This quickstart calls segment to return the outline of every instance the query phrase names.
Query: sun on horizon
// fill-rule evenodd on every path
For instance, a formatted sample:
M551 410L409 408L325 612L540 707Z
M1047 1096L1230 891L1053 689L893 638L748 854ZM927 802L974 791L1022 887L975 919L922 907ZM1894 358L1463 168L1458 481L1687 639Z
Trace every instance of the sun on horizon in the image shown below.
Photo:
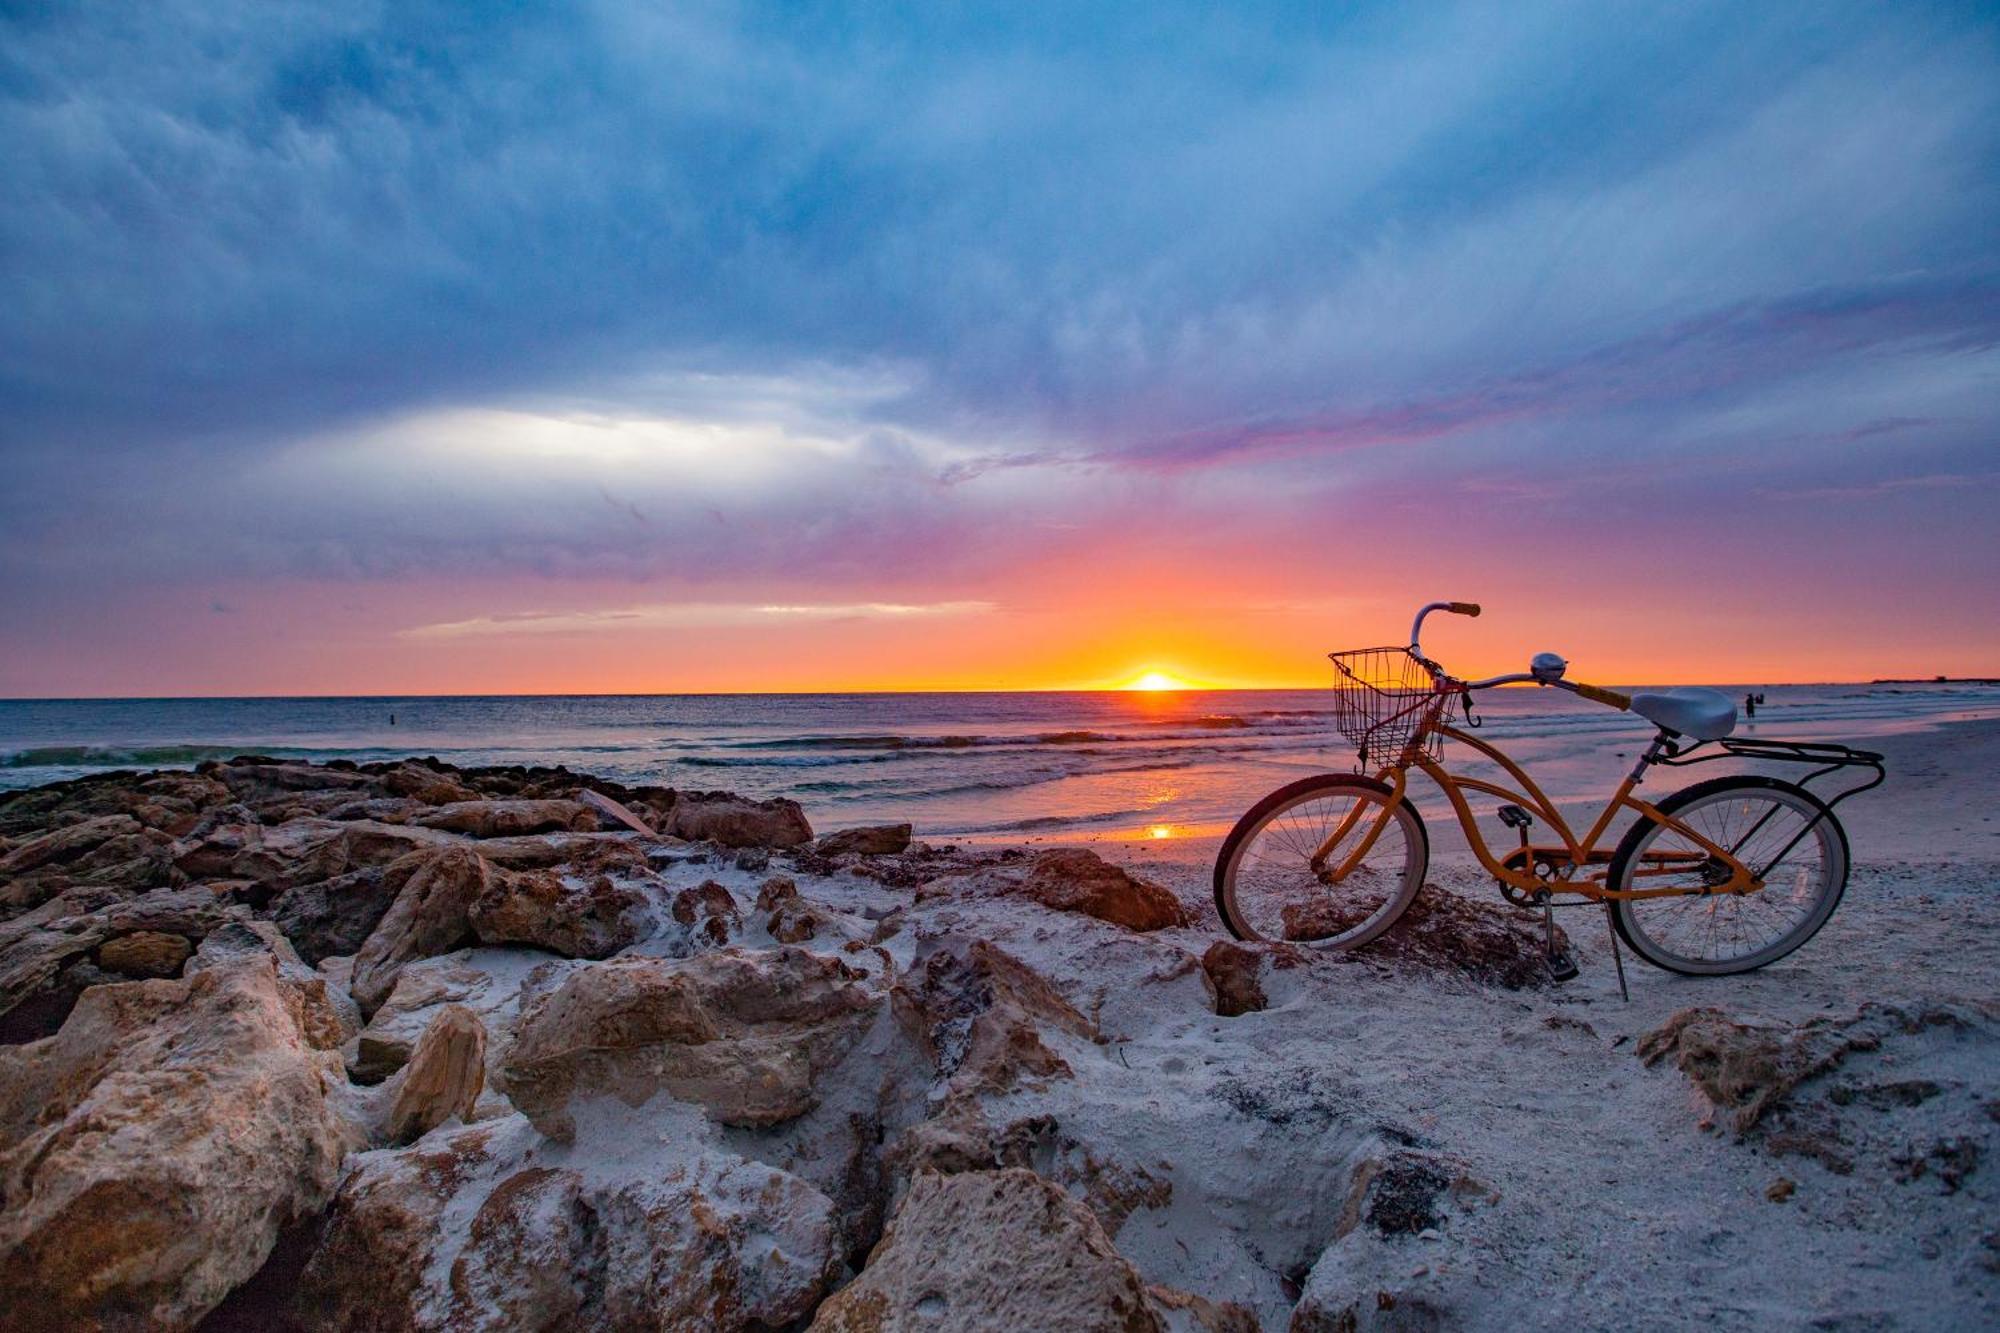
M1155 692L1193 690L1199 687L1169 673L1157 670L1148 670L1126 684L1116 687L1121 690Z

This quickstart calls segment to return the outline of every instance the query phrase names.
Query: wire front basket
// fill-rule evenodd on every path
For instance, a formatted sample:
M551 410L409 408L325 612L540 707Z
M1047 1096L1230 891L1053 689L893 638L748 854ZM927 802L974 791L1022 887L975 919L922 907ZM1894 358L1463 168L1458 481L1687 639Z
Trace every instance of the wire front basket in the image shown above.
M1388 647L1344 651L1328 654L1336 670L1333 692L1333 711L1336 729L1358 750L1361 763L1393 767L1408 763L1421 754L1436 755L1439 745L1438 731L1449 703L1460 695L1456 687L1440 689L1426 663L1406 647Z

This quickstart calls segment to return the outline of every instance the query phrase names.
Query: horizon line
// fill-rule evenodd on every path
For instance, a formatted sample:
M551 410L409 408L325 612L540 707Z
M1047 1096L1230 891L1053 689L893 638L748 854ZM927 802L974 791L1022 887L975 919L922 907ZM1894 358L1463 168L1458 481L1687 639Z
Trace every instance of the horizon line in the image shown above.
M116 702L190 702L376 700L733 698L867 695L1077 694L1082 693L1158 695L1225 693L1290 693L1333 689L1331 682L1307 685L1191 686L1180 689L1135 689L1124 686L899 688L796 690L528 691L380 694L321 693L109 695L40 695L0 696L0 704ZM1678 681L1612 682L1616 688L1700 686L1713 687L1757 684L1762 688L1813 688L1842 685L1961 685L2000 684L2000 672L1993 675L1780 681Z

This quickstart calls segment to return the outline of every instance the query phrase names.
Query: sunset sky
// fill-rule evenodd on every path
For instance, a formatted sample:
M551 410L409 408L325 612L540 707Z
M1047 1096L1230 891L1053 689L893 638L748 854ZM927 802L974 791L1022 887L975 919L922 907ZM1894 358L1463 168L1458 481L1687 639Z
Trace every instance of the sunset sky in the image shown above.
M0 696L1034 688L1122 684L1150 671L1215 686L1320 683L1327 649L1399 641L1417 601L1477 599L1487 615L1437 627L1436 654L1467 673L1513 669L1546 647L1602 682L1814 680L2000 672L2000 24L1989 4L1071 6L167 3L7 5L0 30Z

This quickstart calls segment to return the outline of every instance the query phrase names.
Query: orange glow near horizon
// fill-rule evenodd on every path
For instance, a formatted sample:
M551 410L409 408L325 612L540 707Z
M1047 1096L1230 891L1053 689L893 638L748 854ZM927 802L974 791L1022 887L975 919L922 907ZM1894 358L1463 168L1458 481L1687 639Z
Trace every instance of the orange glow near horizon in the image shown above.
M1019 567L991 585L823 594L824 614L793 613L809 597L746 586L635 591L628 585L452 582L216 584L176 597L155 596L99 618L103 651L80 656L58 635L0 656L0 697L312 695L536 695L918 691L1113 690L1166 707L1179 691L1324 687L1332 680L1327 651L1399 641L1417 604L1447 595L1485 603L1481 619L1435 616L1425 627L1425 650L1467 678L1523 668L1537 650L1568 657L1574 679L1605 685L1770 684L1995 674L1992 628L1962 614L1924 635L1875 633L1929 592L1902 590L1890 607L1867 585L1850 588L1837 618L1816 602L1788 602L1756 585L1725 606L1669 585L1639 609L1598 586L1543 577L1499 593L1474 572L1446 570L1388 581L1382 590L1329 598L1311 581L1288 587L1257 582L1274 562L1262 552L1227 552L1209 544L1196 561L1121 549L1093 560L1088 579L1046 563ZM625 610L683 602L751 608L733 618L688 625ZM412 632L488 617L477 632ZM547 623L550 611L575 613L575 623ZM544 622L523 627L510 618L531 611ZM939 608L909 615L902 603Z
M1201 688L1168 673L1156 670L1148 670L1126 684L1116 687L1123 690L1148 692L1187 691Z

